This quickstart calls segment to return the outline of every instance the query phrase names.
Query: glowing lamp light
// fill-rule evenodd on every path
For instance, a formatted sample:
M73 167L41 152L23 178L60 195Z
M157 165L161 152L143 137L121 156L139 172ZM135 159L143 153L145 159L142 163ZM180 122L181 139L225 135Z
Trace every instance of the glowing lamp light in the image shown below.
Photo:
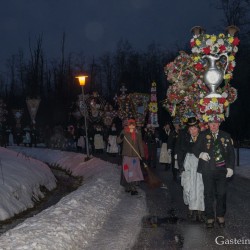
M86 156L85 161L89 160L90 158L89 147L88 130L87 117L86 119L87 114L86 107L84 91L84 87L86 82L86 78L89 77L85 75L81 75L81 76L74 77L77 78L81 87L82 91L82 98L84 106L84 116L85 132L86 144L86 148L87 158Z
M85 86L86 80L86 78L89 76L77 76L76 78L78 79L80 86Z

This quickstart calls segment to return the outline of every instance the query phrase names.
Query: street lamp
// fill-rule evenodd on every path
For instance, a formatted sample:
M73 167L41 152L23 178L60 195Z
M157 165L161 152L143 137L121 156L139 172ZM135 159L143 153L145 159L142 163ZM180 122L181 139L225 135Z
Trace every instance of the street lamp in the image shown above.
M90 158L89 151L88 133L87 121L86 108L86 107L84 91L84 88L86 81L87 76L81 75L83 76L79 76L75 77L77 78L82 89L82 95L84 111L84 118L85 128L86 144L87 160Z

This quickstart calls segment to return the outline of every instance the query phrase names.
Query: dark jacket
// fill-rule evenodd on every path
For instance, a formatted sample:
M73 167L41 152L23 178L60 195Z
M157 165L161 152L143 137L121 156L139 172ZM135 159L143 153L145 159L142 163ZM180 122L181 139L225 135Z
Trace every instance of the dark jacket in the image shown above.
M179 131L177 133L176 130L171 130L170 134L169 135L167 143L168 147L168 149L171 149L171 153L173 157L176 153L177 155L178 149L178 143L179 145L178 141Z
M210 159L209 161L205 161L201 159L199 159L197 172L204 173L213 170L217 168L216 165L214 151L214 143L215 143L211 133L210 130L205 130L207 131L202 132L193 148L193 152L197 158L200 154L202 152L206 152L210 155ZM218 133L217 140L218 140L219 148L225 162L224 168L229 168L234 169L235 163L235 153L233 145L233 142L229 134L225 132L220 130Z
M187 153L193 153L193 148L196 142L193 141L191 136L187 129L183 129L179 134L178 141L179 146L178 148L177 157L178 165L180 169L184 169L184 166L183 166L185 158ZM198 141L198 136L197 139Z
M142 136L140 131L136 130L136 138L135 142L132 138L130 133L123 130L122 130L121 134L117 137L117 143L123 143L122 148L122 156L124 156L144 158L144 150L143 145ZM124 137L126 137L129 142L129 143L126 141ZM130 143L131 145L128 144ZM138 155L139 153L139 157Z
M161 131L161 135L160 133L161 138L160 138L162 142L163 143L167 143L168 141L169 135L171 131L172 130L167 131L163 128Z

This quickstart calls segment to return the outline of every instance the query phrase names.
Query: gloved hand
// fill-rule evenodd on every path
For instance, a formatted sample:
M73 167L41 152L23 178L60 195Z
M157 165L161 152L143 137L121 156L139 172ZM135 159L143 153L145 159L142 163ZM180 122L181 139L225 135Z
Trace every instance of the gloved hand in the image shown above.
M172 161L171 150L172 149L168 149L167 153L170 160L171 161ZM171 163L171 162L170 161L170 163Z
M121 141L124 137L124 134L122 132L120 135L120 136Z
M206 152L201 152L199 156L199 158L200 158L205 161L209 161L210 159L210 157L208 153Z
M232 169L231 168L227 168L227 171L226 178L229 178L234 174Z
M185 168L183 167L182 166L179 170L181 174L185 171Z

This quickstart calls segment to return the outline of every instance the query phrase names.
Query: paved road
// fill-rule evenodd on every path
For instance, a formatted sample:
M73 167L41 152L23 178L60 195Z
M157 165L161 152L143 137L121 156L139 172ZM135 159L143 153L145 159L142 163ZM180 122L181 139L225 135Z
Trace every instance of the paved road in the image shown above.
M229 182L228 197L227 201L226 227L222 230L216 224L214 229L207 229L203 223L193 222L187 219L187 208L183 203L181 183L172 181L172 174L170 170L164 171L164 166L158 165L156 169L153 169L154 173L162 179L168 185L168 190L158 188L156 189L150 189L146 183L141 183L140 187L146 192L148 210L150 219L158 222L152 224L147 223L147 216L142 222L142 229L137 241L132 250L155 250L178 249L202 250L211 249L250 249L250 184L250 180L235 175ZM235 244L217 245L214 240L220 235L218 242L221 244L223 240L240 240L249 239L249 244ZM99 157L114 163L120 162L120 157L110 157L104 154Z

